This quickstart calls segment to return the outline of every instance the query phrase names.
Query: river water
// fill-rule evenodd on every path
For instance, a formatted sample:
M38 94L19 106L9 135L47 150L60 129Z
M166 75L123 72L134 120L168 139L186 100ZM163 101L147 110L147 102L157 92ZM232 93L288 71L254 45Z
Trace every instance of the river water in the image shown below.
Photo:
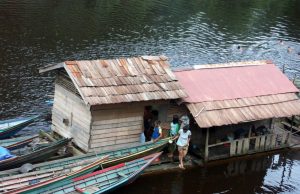
M270 155L244 160L232 161L224 164L220 164L203 168L195 168L183 171L181 170L150 175L142 176L133 183L123 188L116 190L113 194L127 194L131 193L148 194L194 194L199 193L203 194L214 193L233 193L237 194L264 193L300 193L300 189L299 185L300 181L300 152L291 152L274 155Z
M19 116L27 116L37 114L45 115L51 111L45 102L53 92L54 73L39 74L37 69L48 64L69 60L109 58L144 55L158 55L163 54L169 57L173 68L182 67L197 64L217 63L233 61L271 59L281 68L284 64L288 66L287 75L292 78L296 70L300 61L300 0L294 0L191 0L21 0L17 1L7 0L0 0L0 119L13 118ZM225 177L226 181L221 180L224 172L208 168L198 174L193 171L188 171L160 176L155 186L168 179L168 187L172 182L184 185L190 185L181 188L177 193L193 193L197 191L210 192L227 192L221 188L223 184L232 186L228 189L242 187L247 191L252 188L250 184L241 184L240 181L252 180L255 175L247 174ZM274 186L274 192L296 192L297 185L293 182L296 178L300 183L300 176L292 173L292 178L285 179L280 186ZM261 173L259 183L255 183L257 192L269 192L269 185L276 183L265 181L272 171L277 175L277 171L270 166L265 169L265 174ZM23 133L31 133L39 129L49 129L49 121L42 119L28 128ZM293 153L287 156L273 156L279 158L284 157L287 161L285 165L292 163L293 169L299 168L299 156L297 160ZM137 181L136 194L145 186L148 179L153 179L147 177ZM166 193L176 193L164 186L160 185L161 189L166 189ZM193 181L198 180L202 186L196 187ZM293 185L286 189L282 188L289 184ZM193 183L191 185L184 177ZM277 169L286 168L282 166Z

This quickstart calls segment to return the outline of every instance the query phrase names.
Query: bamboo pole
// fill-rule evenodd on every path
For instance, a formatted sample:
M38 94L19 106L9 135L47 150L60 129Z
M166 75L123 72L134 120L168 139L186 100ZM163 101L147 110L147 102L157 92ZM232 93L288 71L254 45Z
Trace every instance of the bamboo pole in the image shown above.
M54 142L57 140L50 135L44 131L42 130L40 130L39 134L43 137L45 137L49 139L49 141Z
M74 155L80 155L84 154L84 153L72 145L72 144L71 140L68 145L69 149L70 152ZM42 137L45 137L49 139L49 141L54 142L57 140L49 134L42 130L39 131L41 132L39 132Z

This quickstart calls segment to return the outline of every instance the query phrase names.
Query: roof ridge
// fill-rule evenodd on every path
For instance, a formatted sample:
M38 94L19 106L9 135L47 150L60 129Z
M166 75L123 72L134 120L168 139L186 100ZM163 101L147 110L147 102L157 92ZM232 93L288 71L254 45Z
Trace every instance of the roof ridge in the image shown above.
M272 64L274 63L270 60L258 60L256 61L251 61L233 62L225 63L207 64L195 65L188 67L182 67L174 69L172 70L175 72L188 71L206 69L212 69L229 68L241 67L258 66Z

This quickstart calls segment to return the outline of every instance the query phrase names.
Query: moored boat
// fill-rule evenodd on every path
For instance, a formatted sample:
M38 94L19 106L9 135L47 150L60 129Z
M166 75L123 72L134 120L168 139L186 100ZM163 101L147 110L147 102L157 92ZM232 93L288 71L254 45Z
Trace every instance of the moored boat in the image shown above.
M23 185L23 187L31 188L39 188L41 184L42 185L49 185L53 183L61 183L67 180L81 176L92 172L99 168L99 167L108 157L108 155L97 159L97 160L90 164L85 166L77 166L76 170L70 172L64 175L56 175L45 180L46 179L40 179L40 177L36 177L36 179L30 181L29 184L25 185L25 184L21 182L20 185ZM7 185L3 184L5 185L1 185L1 194L2 192L11 193L18 193L19 190L18 189L14 189L14 187ZM14 190L12 191L7 191L9 190Z
M0 193L21 188L26 186L31 185L51 179L56 177L65 175L72 172L76 171L86 166L86 163L80 162L72 164L70 164L61 169L61 167L44 170L37 171L16 175L0 178ZM93 161L97 163L97 160ZM102 156L107 158L109 157L104 156ZM91 169L94 170L96 169Z
M13 167L18 167L26 163L31 163L43 161L47 159L51 156L55 154L59 149L66 145L71 140L69 139L64 139L66 138L58 140L55 142L47 143L43 145L40 145L34 146L30 148L25 149L21 148L13 151L12 154L16 155L14 157L3 160L0 161L0 170L4 170Z
M28 135L30 136L25 136L19 137L8 139L0 140L0 146L7 148L8 150L12 150L20 148L27 145L33 141L34 139L39 137L39 135Z
M74 178L94 171L99 168L99 165L108 159L108 155L104 156L99 159L99 158L90 164L89 165L85 165L75 164L71 167L62 171L54 171L53 169L46 171L38 176L32 173L27 173L27 176L25 176L13 179L7 180L4 178L0 178L0 193L4 192L8 192L8 191L17 189L42 182L50 180L55 181L64 179L69 178Z
M16 119L12 119L0 121L0 139L3 139L8 138L14 135L22 129L33 122L35 122L33 121L39 117L40 116L34 116L32 117L20 118Z
M169 138L165 138L154 143L152 142L148 142L144 144L141 144L137 146L129 147L112 151L85 154L57 160L42 163L34 164L33 166L33 170L32 174L38 176L44 173L44 171L50 170L54 171L58 169L65 169L69 168L74 164L88 164L94 161L99 157L106 155L109 155L109 159L102 164L103 167L107 167L115 165L122 162L125 162L141 157L160 151L168 144ZM0 171L0 177L7 177L7 179L17 179L22 176L26 176L26 174L20 175L19 168L15 168L7 170L3 171ZM18 176L12 176L16 174Z
M13 194L23 193L40 194L38 193L48 194L53 193L57 194L76 193L90 193L88 194L97 193L105 193L116 189L132 182L142 173L144 169L148 166L156 159L160 156L162 152L158 153L155 153L129 162L123 163L88 174L79 177L73 178L67 177L63 179L51 180L47 181L34 185L22 188L22 189L12 191L7 193L15 193Z

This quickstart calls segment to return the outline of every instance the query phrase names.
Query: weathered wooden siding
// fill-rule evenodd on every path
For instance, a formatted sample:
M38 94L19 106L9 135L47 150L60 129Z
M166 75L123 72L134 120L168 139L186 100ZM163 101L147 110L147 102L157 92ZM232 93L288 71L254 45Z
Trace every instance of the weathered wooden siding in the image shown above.
M169 104L167 114L167 121L170 122L172 121L173 117L173 115L178 115L180 118L180 116L189 112L185 105L180 105L180 106L176 104Z
M69 79L62 74L57 77L55 88L55 94L52 119L53 121L53 130L65 137L72 137L75 143L82 149L88 152L112 150L137 144L140 140L140 135L143 131L143 121L144 107L151 105L154 109L159 111L160 119L165 122L165 120L171 121L174 114L181 115L186 109L183 108L176 105L172 105L167 101L163 100L157 101L128 103L105 105L93 107L91 110L86 106ZM68 119L69 123L64 123L64 119Z
M92 125L90 145L90 151L99 151L110 150L128 146L134 144L138 143L140 139L140 135L143 130L143 119L144 105L141 103L127 103L122 105L107 107L104 109L100 109L92 111L93 120Z
M150 103L141 102L133 103L125 103L118 105L105 106L105 108L98 107L97 110L92 110L92 117L93 117L91 134L90 147L90 151L99 151L110 150L120 148L126 146L134 145L140 141L140 135L143 130L143 122L144 106L152 106L153 109L158 110L161 117L162 122L166 122L163 118L167 119L167 122L172 122L171 121L174 114L180 115L184 113L187 109L183 106L178 106L174 104L170 104L169 101L157 101Z
M75 144L85 151L88 151L88 145L90 138L91 114L88 107L84 103L80 97L76 94L70 91L70 88L67 88L65 84L60 83L66 83L69 81L59 76L56 81L55 88L54 103L52 113L52 130L65 137L72 137ZM67 120L69 121L64 123L64 119Z

